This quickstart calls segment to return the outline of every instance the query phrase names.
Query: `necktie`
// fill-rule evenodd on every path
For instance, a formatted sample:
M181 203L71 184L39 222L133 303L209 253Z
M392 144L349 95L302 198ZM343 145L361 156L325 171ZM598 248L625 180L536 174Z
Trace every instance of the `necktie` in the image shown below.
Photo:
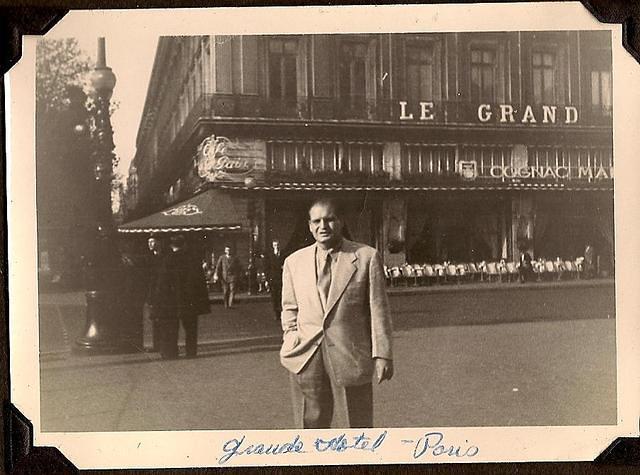
M332 254L328 253L321 273L320 274L317 285L319 290L323 307L326 307L329 292L331 281L331 255Z

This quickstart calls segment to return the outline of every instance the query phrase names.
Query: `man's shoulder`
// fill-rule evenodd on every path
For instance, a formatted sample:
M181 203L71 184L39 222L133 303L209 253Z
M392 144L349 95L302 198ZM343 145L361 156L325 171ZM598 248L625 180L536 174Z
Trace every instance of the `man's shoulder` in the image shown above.
M353 252L359 258L370 259L378 253L377 249L373 247L366 244L354 241L346 240L346 238L343 242L342 250L346 252Z
M288 265L293 265L302 258L310 252L314 252L313 251L315 244L310 245L299 249L292 253L284 259L284 263Z

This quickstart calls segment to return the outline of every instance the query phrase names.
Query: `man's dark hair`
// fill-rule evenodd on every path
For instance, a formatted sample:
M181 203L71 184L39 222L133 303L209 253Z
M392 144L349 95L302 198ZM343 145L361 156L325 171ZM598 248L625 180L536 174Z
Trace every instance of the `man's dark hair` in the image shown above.
M329 197L317 197L311 201L311 203L308 209L309 214L312 208L318 205L333 209L336 216L340 219L343 217L343 207L339 201L333 198Z

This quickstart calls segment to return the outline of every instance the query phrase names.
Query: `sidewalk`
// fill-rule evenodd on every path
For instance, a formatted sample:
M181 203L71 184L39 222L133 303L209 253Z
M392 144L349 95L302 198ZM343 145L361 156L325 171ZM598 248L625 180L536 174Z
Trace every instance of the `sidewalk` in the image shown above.
M223 354L254 349L277 348L281 340L280 324L274 316L268 294L249 295L245 294L238 295L236 309L223 309L221 295L213 293L210 297L212 304L211 313L199 318L199 354ZM85 365L99 361L108 364L117 362L154 360L158 358L157 353L142 353L93 357L77 357L70 352L75 340L84 328L84 316L85 301L83 292L57 292L40 294L40 340L41 358L44 363L64 360L64 365L75 364ZM525 283L475 283L436 285L423 287L401 286L388 288L392 301L404 296L439 295L450 293L459 295L492 292L572 288L613 287L613 279L597 279ZM145 321L144 334L144 345L147 350L151 345L151 327ZM181 331L180 344L184 343Z

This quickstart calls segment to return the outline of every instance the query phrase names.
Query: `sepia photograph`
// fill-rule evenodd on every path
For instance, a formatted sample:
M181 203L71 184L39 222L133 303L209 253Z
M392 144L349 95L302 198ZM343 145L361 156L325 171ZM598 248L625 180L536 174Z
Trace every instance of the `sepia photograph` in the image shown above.
M176 31L159 21L148 31L79 28L87 11L32 42L33 168L34 236L24 242L33 254L34 312L18 315L34 333L35 427L42 436L148 432L166 436L184 431L232 431L210 447L209 464L281 464L299 452L355 452L369 464L393 437L413 462L427 462L443 454L465 462L483 451L481 437L461 432L450 442L447 429L530 428L610 427L614 432L622 417L620 386L619 276L618 153L613 126L619 100L613 50L621 53L619 27L599 24L577 3L577 21L522 24L523 7L513 25L460 28L430 16L445 7L404 7L408 17L424 10L425 24L383 19L364 28L324 28L321 8L318 28L287 24L242 26L240 19L225 25L215 9L205 11L216 27ZM260 8L265 19L276 18L278 10L302 10ZM473 20L473 6L466 6L465 25ZM270 431L263 438L249 437L250 431Z

